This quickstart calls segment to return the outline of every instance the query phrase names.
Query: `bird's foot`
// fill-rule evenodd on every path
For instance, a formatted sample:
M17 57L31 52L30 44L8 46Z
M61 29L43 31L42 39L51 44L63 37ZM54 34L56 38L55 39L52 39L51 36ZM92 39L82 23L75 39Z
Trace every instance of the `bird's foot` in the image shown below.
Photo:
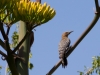
M71 45L69 48L69 51L72 47Z

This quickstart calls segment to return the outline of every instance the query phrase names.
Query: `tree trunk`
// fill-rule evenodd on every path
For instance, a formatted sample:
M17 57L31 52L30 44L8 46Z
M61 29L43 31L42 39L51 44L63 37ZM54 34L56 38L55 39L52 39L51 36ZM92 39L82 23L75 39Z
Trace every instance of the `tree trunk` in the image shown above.
M20 47L18 52L19 56L23 58L24 60L24 61L20 59L16 59L16 62L15 60L17 68L19 75L29 75L28 68L29 55L30 45L30 40L29 42L30 37L27 37L23 43ZM19 26L19 41L23 40L22 39L25 35L27 31L27 27L26 23L25 23L22 21L18 22L20 23Z

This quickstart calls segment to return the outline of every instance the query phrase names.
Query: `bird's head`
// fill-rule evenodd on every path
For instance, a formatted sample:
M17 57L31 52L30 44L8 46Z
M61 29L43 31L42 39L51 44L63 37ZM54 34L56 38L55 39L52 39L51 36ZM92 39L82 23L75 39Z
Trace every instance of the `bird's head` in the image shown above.
M68 31L70 32L65 32L61 35L64 37L68 37L69 34L73 32L74 31Z

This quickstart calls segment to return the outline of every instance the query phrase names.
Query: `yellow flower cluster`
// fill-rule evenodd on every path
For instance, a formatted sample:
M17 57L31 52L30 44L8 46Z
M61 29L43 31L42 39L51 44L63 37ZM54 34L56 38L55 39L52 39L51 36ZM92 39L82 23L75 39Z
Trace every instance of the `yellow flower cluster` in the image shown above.
M42 24L47 22L52 19L55 15L56 13L54 9L49 6L51 5L47 5L47 3L42 4L38 2L34 2L28 1L27 3L27 0L21 0L20 2L18 1L15 3L14 4L12 7L11 9L10 7L10 11L11 11L9 16L5 19L5 22L9 22L13 21L13 23L17 22L17 21L21 20L25 22L31 23L31 25ZM5 10L3 14L0 13L0 17L1 19L0 20L2 20L5 16ZM0 0L1 3L3 0ZM7 1L9 0L5 0L3 1ZM7 13L6 14L7 16L8 14ZM7 12L9 11L6 11Z
M21 16L21 20L28 22L28 21L32 23L33 24L41 24L46 22L50 20L54 17L56 13L54 9L52 7L51 9L49 5L46 4L48 3L44 3L43 5L38 2L31 2L23 1L23 0L19 2L21 3L17 2L16 4L16 7L13 12L15 13L13 13L16 18L19 16L20 18ZM18 10L15 10L16 9Z

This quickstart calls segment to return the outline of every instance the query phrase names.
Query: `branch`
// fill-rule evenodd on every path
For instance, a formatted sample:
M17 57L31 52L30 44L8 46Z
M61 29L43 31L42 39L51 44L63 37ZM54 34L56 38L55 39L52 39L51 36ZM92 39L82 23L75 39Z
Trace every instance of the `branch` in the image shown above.
M28 30L23 38L16 47L12 52L13 53L15 53L25 40L28 36L29 34Z
M18 75L18 73L16 69L15 62L12 54L10 53L12 52L9 45L9 41L8 37L5 33L3 26L3 24L4 23L0 22L0 29L2 34L5 41L5 45L7 50L7 55L6 59L10 69L12 73L12 75Z
M93 68L91 68L83 75L89 75L92 71L93 73Z
M32 29L33 29L41 24L38 24L32 27Z
M6 47L4 42L0 39L0 47L1 45L3 49L4 48L6 51Z
M5 42L7 50L7 58L6 59L8 64L11 71L12 75L18 75L18 72L16 68L15 61L15 60L12 54L11 55L12 50L11 50L9 45L9 41L8 40L6 41Z
M6 35L3 27L3 24L0 20L0 30L3 37L5 41L5 45L7 50L7 57L6 58L10 69L12 73L12 75L18 75L18 73L16 69L15 63L12 53L11 55L11 50L9 44L8 36ZM0 53L4 55L2 52Z
M8 26L6 34L8 36L9 35L10 27L8 24L7 28Z
M12 54L11 53L11 49L10 49L8 36L6 35L3 27L3 24L0 20L0 30L3 37L5 41L5 45L7 50L7 56L6 58L10 69L12 73L12 75L18 75L18 73L16 69L15 62ZM5 54L1 52L2 55L6 56Z
M92 22L91 23L83 33L79 38L73 45L71 49L67 52L66 57L68 57L74 50L83 39L89 32L95 25L99 18L99 16L100 15L96 14ZM48 73L45 75L50 75L60 66L61 62L61 59Z
M3 23L1 21L0 23L0 27L1 33L5 41L6 39L7 41L6 36L3 26Z
M7 53L10 53L11 51L9 44L9 40L7 35L6 35L3 27L3 23L1 21L0 23L0 27L1 33L5 41L5 45L7 49Z
M6 58L8 56L0 50L0 54Z
M4 22L4 20L8 17L6 16L11 15L7 13L7 15L3 18L2 22Z
M100 14L99 5L98 0L95 0L95 2L96 12Z

